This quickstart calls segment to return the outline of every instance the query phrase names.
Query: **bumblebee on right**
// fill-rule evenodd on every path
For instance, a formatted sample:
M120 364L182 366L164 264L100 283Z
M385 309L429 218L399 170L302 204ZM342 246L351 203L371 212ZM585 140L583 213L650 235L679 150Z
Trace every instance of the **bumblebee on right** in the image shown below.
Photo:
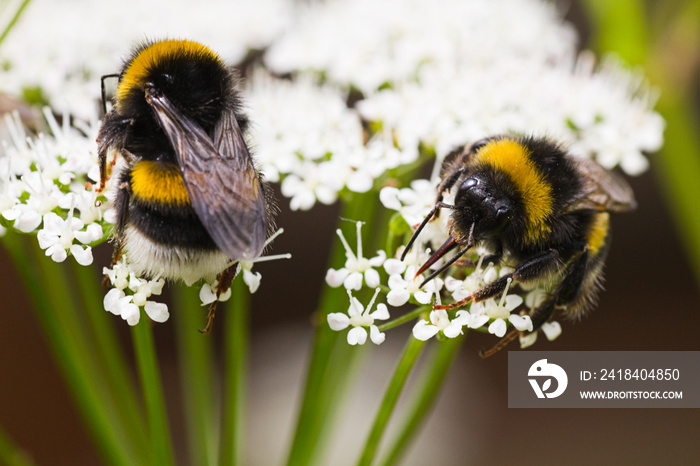
M633 192L624 179L604 169L592 161L571 156L559 145L545 138L498 135L481 140L454 152L446 159L435 205L415 232L404 250L403 258L426 224L446 209L451 213L447 223L449 237L422 266L415 275L420 275L449 252L456 249L456 253L425 279L424 284L447 269L466 253L476 247L482 247L489 251L483 262L512 267L514 271L492 282L460 301L445 305L436 305L435 309L452 309L463 306L470 301L479 302L503 293L510 280L526 288L544 287L548 292L548 298L530 313L535 332L558 310L571 319L579 318L594 305L602 284L602 270L610 242L609 213L630 211L636 207ZM506 335L493 349L481 354L486 357L499 350L520 334L515 330ZM453 204L442 202L446 193L452 194Z

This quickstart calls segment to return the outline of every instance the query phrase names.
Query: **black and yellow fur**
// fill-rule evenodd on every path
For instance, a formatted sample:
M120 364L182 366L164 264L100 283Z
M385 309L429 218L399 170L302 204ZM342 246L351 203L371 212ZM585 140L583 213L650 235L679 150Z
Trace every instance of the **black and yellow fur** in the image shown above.
M105 117L98 139L98 146L101 175L100 190L104 189L108 174L108 153L115 152L125 160L126 166L117 175L115 205L118 217L114 237L115 245L114 262L126 253L131 269L142 276L184 280L187 284L201 279L212 280L221 273L217 294L226 291L234 274L236 261L254 259L260 255L272 222L267 193L246 146L243 136L248 124L236 87L237 76L216 53L199 43L187 40L164 40L143 44L135 49L121 70L113 108ZM213 318L212 306L207 332Z
M578 318L594 305L602 284L602 270L610 242L609 212L623 212L635 207L632 191L624 180L603 169L594 162L569 156L559 145L544 138L497 136L482 140L454 152L445 162L435 207L416 231L407 246L404 256L426 223L439 214L443 207L451 212L448 222L449 238L418 271L418 276L454 248L457 253L423 282L432 279L476 246L483 246L492 253L483 260L513 267L514 271L479 289L463 300L435 308L452 309L472 301L479 302L503 293L509 279L526 287L541 286L550 291L548 299L530 314L535 332L559 309L569 318ZM446 204L442 200L446 192L454 193L454 205ZM515 331L504 338L498 349L519 334Z

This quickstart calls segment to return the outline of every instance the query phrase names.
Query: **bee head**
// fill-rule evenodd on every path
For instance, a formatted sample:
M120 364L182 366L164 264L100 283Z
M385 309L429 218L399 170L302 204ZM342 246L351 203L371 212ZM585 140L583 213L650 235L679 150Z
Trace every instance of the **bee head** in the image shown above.
M208 131L214 127L224 109L224 95L229 92L232 84L230 74L219 56L203 45L187 40L167 40L144 45L135 52L122 71L117 91L116 105L122 115L130 116L150 113L144 97L144 90L154 89L166 97L178 110Z
M464 180L458 188L455 198L454 209L452 215L452 228L455 238L460 243L474 242L492 237L501 233L508 225L512 215L512 203L509 197L503 192L492 178L481 173L476 173Z

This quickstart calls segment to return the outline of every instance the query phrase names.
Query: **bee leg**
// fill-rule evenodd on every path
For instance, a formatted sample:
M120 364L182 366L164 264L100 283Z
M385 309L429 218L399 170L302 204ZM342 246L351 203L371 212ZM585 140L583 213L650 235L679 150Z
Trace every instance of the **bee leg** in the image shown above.
M555 250L549 250L549 251L526 262L517 267L513 273L504 276L481 288L465 298L457 302L445 305L435 305L433 309L454 309L463 306L471 301L478 302L494 297L502 293L505 289L509 278L516 282L521 281L526 281L534 279L550 270L557 265L559 258L559 253Z
M514 329L503 337L498 343L488 350L481 350L478 355L482 358L486 358L491 356L502 349L519 336L521 332L515 329Z
M210 333L213 323L217 307L219 303L219 297L229 289L233 280L237 273L238 265L237 263L222 271L219 275L216 290L216 295L217 299L209 305L208 310L206 327L199 332L205 334Z
M121 260L124 247L124 231L126 227L126 223L129 216L129 199L131 196L131 188L128 181L122 181L118 188L125 193L122 195L117 195L115 200L114 207L117 212L117 223L114 229L114 235L111 240L114 241L114 251L112 254L112 262L108 267L113 268ZM102 286L107 289L111 288L109 277L105 274L102 280Z
M542 326L546 322L550 319L556 308L566 308L566 306L575 300L578 295L585 276L585 271L588 260L588 252L585 248L569 267L566 275L562 282L557 288L552 297L548 299L537 308L530 313L533 329L530 333L538 331ZM510 342L523 333L517 330L513 330L504 337L494 347L487 351L480 352L480 357L485 358L490 356L502 349Z

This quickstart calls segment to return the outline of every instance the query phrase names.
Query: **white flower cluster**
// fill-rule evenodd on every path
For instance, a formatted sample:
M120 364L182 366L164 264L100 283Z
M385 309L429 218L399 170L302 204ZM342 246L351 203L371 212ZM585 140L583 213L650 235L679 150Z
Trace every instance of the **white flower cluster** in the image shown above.
M7 136L2 146L0 158L0 211L5 224L22 233L36 233L41 248L56 262L64 262L70 253L80 265L90 265L93 259L91 246L104 241L109 217L109 206L91 188L91 184L99 181L95 139L97 132L97 124L82 125L77 129L69 125L70 116L64 116L62 126L58 123L48 107L43 111L51 134L40 133L35 137L28 137L17 113L4 115L3 130Z
M298 21L270 46L263 57L266 67L286 79L274 78L262 71L250 77L246 95L254 125L251 137L266 178L281 182L282 194L290 200L291 209L307 210L317 202L333 204L344 191L366 192L388 171L415 162L423 152L434 153L440 158L457 146L492 135L510 132L546 136L564 143L574 155L594 158L607 169L618 165L631 176L647 170L648 162L643 153L659 149L665 122L652 110L655 96L641 78L610 58L598 66L590 53L577 54L577 33L562 18L554 3L538 0L389 0L378 3L371 0L333 0L299 6Z
M113 288L104 296L104 309L120 316L131 326L138 324L140 317L140 308L144 309L147 315L155 322L165 322L169 317L168 309L166 304L149 300L152 295L160 295L165 281L161 279L148 280L138 277L129 270L125 255L111 268L104 267L103 273L108 277Z
M391 169L415 161L418 156L417 150L398 151L389 132L378 132L367 143L358 111L347 106L347 92L336 86L320 84L316 78L305 75L292 80L278 79L258 70L249 81L244 94L252 124L249 137L262 173L268 181L281 182L281 193L290 200L291 210L308 210L317 203L334 204L343 188L360 194L373 188L375 179Z
M218 52L227 63L239 63L250 51L263 49L286 29L293 18L291 13L292 3L286 0L202 0L196 5L201 14L192 14L192 3L187 1L163 0L145 2L134 0L121 0L117 8L114 3L85 0L33 0L5 39L0 50L0 91L19 96L35 90L57 111L86 119L94 117L100 98L100 76L119 72L122 61L128 56L128 49L146 40L169 38L188 38L205 44Z

